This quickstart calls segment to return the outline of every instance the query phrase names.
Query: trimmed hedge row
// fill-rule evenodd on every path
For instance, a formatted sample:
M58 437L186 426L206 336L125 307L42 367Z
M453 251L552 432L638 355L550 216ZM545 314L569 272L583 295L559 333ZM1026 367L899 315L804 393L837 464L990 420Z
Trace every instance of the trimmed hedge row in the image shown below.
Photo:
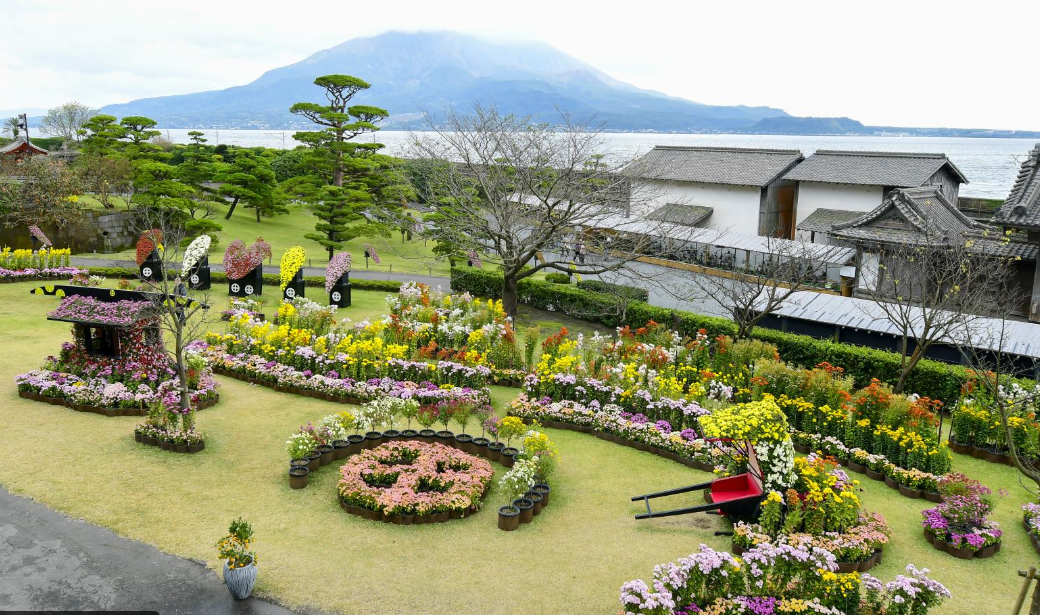
M390 280L376 280L356 279L351 281L352 288L359 290L366 290L396 292L400 289L402 282ZM89 270L92 275L98 275L115 278L139 279L139 273L136 269L122 268L90 267ZM325 281L323 277L315 276L308 276L303 279L306 287L324 287ZM279 276L275 274L265 274L263 277L265 286L280 286ZM211 272L211 282L215 284L224 284L228 282L226 275L222 272Z
M623 323L616 296L579 288L526 279L517 283L520 302L541 309L550 309L612 327L628 325L639 328L651 320L668 325L685 335L694 335L702 328L712 338L720 335L735 336L738 328L732 320L651 305L642 301L628 303ZM893 384L899 379L901 358L897 353L799 335L757 326L750 336L775 345L781 357L789 363L810 367L825 362L844 368L847 374L853 376L858 387L867 386L873 377ZM955 402L968 375L967 367L923 359L917 365L908 380L906 390L949 403ZM456 292L468 291L479 296L501 298L502 274L488 271L454 269L452 273L452 289Z
M641 288L632 286L601 281L601 280L590 279L577 282L577 288L589 291L615 295L629 300L646 302L649 301L649 291Z

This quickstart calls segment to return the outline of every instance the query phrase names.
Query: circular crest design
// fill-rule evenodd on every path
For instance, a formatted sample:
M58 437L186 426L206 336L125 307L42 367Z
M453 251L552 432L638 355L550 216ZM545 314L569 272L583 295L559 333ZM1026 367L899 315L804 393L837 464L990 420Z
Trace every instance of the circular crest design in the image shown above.
M239 284L234 282L231 286L231 291L235 293L239 292L241 288Z
M252 295L254 294L254 290L252 285L246 285L244 289L245 293L248 295Z
M292 299L295 297L296 293L295 289L291 287L287 287L285 291L285 295L290 299Z
M153 274L151 267L146 266L142 268L141 272L143 277L147 278L151 278Z
M341 301L342 297L341 293L338 291L334 291L332 294L332 300L337 303Z
M195 285L199 284L200 280L198 274L192 274L190 278L190 283L194 285Z

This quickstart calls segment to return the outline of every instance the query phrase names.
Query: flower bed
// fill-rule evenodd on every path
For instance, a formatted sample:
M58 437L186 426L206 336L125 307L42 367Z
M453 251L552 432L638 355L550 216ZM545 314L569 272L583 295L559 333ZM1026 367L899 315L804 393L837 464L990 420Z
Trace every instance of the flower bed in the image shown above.
M534 401L522 393L509 405L508 414L529 421L536 421L546 427L578 431L626 446L661 456L694 468L711 472L722 460L722 456L691 429L676 431L665 421L651 422L645 415L625 413L620 406L609 404L602 407L588 407L573 401L553 401L546 397Z
M418 382L394 379L389 377L368 379L363 381L340 377L334 371L323 375L300 370L254 355L228 355L219 347L210 346L203 352L211 362L216 373L284 392L307 396L345 404L360 404L381 396L413 397L424 403L454 399L459 399L489 404L490 397L487 389L475 389L468 387L440 386L428 381Z
M734 528L734 552L752 548L765 543L784 543L796 546L819 547L833 553L838 561L840 572L864 572L880 561L882 549L888 542L890 533L885 519L876 513L869 513L861 509L857 493L858 481L853 480L834 462L812 455L794 462L795 480L785 492L771 491L763 502L758 523L739 522Z
M745 552L740 560L729 553L715 551L701 544L700 551L678 561L656 566L651 584L641 580L630 581L621 587L620 602L625 615L683 615L702 612L767 615L790 613L881 615L899 613L924 614L950 596L949 591L939 583L927 577L928 570L918 570L912 565L907 566L909 577L901 575L885 585L870 575L838 572L835 556L825 549L803 545L763 544Z
M161 398L173 385L169 380L157 386L144 382L135 385L100 377L85 377L66 372L41 369L16 376L15 380L20 397L66 407L83 412L91 412L108 416L147 416L148 406ZM208 377L200 378L200 388L192 392L192 404L197 410L211 407L219 402L215 381Z
M37 269L33 268L20 269L14 270L0 267L0 283L18 282L30 280L47 280L69 278L67 277L89 274L88 270L75 267L58 267Z
M339 500L346 511L365 517L405 525L413 523L444 522L453 517L460 518L477 511L495 472L487 461L438 443L406 442L382 444L354 455L341 469L341 478L338 485Z
M1040 504L1030 503L1022 506L1023 514L1023 524L1034 550L1040 554Z
M960 559L979 559L993 556L1000 549L1002 532L996 522L986 517L992 510L991 491L978 482L959 474L950 476L942 485L943 502L933 508L922 511L924 536L937 550L946 552Z

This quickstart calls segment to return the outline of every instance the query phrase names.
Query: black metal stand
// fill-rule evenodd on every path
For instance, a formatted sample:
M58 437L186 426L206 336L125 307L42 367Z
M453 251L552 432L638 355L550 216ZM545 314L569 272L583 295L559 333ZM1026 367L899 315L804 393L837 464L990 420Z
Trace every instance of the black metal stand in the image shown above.
M262 264L261 264L241 278L236 280L229 280L229 295L237 297L259 296L262 295L263 287Z
M329 294L329 304L339 307L349 307L351 304L351 285L349 279L349 271L340 277L332 288Z
M208 260L208 256L203 256L188 272L186 281L190 289L199 291L211 289L211 273Z
M143 280L150 281L159 281L163 279L164 271L162 261L154 250L140 266L139 270L140 276Z
M305 297L304 287L305 288L301 267L301 269L297 271L292 279L283 291L282 296L283 301L291 301L298 297Z

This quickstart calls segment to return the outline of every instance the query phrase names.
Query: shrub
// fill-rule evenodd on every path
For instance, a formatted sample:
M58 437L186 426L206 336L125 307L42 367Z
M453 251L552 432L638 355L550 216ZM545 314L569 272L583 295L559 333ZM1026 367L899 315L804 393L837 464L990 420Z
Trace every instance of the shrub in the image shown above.
M570 284L570 278L566 273L549 273L545 275L545 281L556 284Z
M576 286L580 289L599 293L615 295L629 300L646 302L649 301L649 291L642 288L626 285L601 281L601 280L590 279L579 281Z
M518 287L521 302L540 309L550 309L613 327L627 325L639 327L652 320L669 325L682 335L695 336L701 328L711 340L720 335L735 336L738 328L731 320L651 305L641 301L628 303L622 323L617 297L585 289L526 279L519 282ZM900 357L897 353L809 337L756 326L750 338L773 344L784 361L795 365L814 366L824 363L842 367L846 376L852 377L857 387L865 387L875 378L885 382L898 382L901 369ZM951 404L959 398L961 387L970 377L966 367L924 359L917 364L907 380L906 390ZM501 298L502 278L500 272L470 269L452 269L452 289L456 292L468 292L482 297Z

